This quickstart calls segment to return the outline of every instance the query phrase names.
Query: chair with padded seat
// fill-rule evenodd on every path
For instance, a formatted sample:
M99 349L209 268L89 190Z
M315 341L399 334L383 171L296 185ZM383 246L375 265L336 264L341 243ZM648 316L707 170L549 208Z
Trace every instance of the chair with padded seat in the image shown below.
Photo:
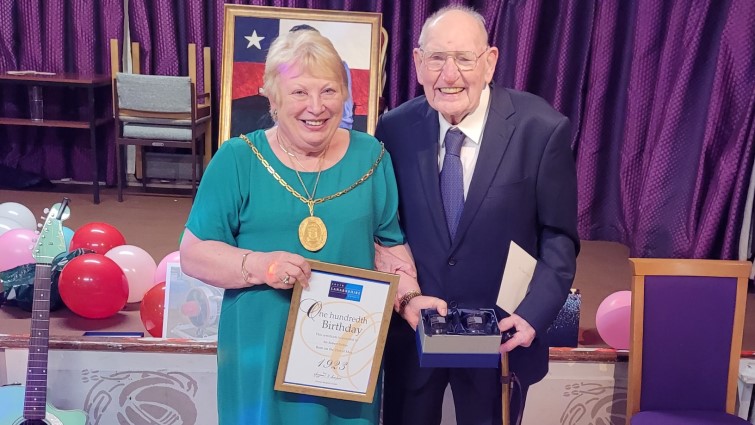
M132 42L132 59L135 73L115 72L113 81L114 111L116 127L116 157L118 180L118 201L123 201L123 190L126 180L126 172L124 148L131 144L137 147L137 175L142 180L142 193L149 194L148 189L147 163L145 155L145 147L158 148L185 149L191 152L191 197L195 195L198 182L203 172L208 141L211 141L211 112L209 86L210 71L209 48L205 48L204 63L204 76L205 92L200 98L204 101L199 103L195 85L196 75L196 45L189 44L189 76L144 75L139 73L138 44ZM111 40L111 56L117 56L117 42ZM116 70L117 63L115 58L111 58Z
M716 260L668 259L630 259L634 269L632 287L631 328L627 406L627 423L633 425L747 425L747 421L735 415L738 368L741 355L748 276L751 266L749 262Z

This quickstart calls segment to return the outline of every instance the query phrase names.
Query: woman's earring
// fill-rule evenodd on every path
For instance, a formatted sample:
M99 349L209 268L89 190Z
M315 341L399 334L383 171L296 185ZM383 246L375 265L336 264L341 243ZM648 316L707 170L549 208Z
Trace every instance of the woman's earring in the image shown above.
M277 121L278 115L277 109L273 109L271 112L272 117L274 121Z

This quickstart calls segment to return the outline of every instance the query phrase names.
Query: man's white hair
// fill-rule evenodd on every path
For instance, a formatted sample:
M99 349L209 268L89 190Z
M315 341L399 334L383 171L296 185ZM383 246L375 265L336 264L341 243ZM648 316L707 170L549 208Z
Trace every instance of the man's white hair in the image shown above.
M440 9L427 18L422 27L419 38L419 47L422 48L424 47L427 35L427 29L445 14L452 11L459 11L467 14L474 18L478 22L480 33L484 34L486 46L487 44L487 31L485 27L485 20L483 16L473 8L465 5L449 5Z

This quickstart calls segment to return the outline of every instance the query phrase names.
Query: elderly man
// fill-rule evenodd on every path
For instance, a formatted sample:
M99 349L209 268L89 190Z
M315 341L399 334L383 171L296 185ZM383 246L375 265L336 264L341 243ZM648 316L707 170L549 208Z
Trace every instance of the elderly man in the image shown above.
M421 292L469 308L495 306L511 240L538 260L527 294L514 312L501 313L500 330L516 329L515 337L501 345L501 352L509 352L510 366L522 385L515 388L511 406L512 419L523 409L528 386L541 380L548 370L548 347L546 331L566 299L574 277L579 243L576 228L576 170L570 146L569 121L539 97L491 84L499 53L496 47L488 45L483 17L471 9L454 5L436 12L425 23L413 55L418 80L424 89L424 94L383 115L375 133L392 155L399 187L401 223L415 259ZM452 388L458 424L501 424L501 396L500 371L495 369L455 368L420 368L411 325L397 317L391 323L385 358L384 424L438 425L441 420L441 406L447 384Z

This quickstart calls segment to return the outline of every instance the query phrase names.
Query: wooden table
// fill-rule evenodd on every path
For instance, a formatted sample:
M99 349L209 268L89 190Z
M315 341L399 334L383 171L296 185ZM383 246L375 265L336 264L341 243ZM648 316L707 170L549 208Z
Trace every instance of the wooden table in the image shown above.
M108 111L102 117L97 117L95 101L95 89L100 88L110 87L112 83L111 77L107 75L84 76L76 74L65 74L44 75L36 74L14 75L0 72L0 84L12 84L28 86L30 91L33 86L50 87L64 87L72 89L85 89L87 93L87 107L85 116L80 116L73 119L50 119L34 120L30 118L20 118L0 117L0 124L5 125L68 128L89 129L90 137L93 196L95 205L100 202L99 191L99 180L100 182L96 138L96 128L100 125L112 121L112 114Z

